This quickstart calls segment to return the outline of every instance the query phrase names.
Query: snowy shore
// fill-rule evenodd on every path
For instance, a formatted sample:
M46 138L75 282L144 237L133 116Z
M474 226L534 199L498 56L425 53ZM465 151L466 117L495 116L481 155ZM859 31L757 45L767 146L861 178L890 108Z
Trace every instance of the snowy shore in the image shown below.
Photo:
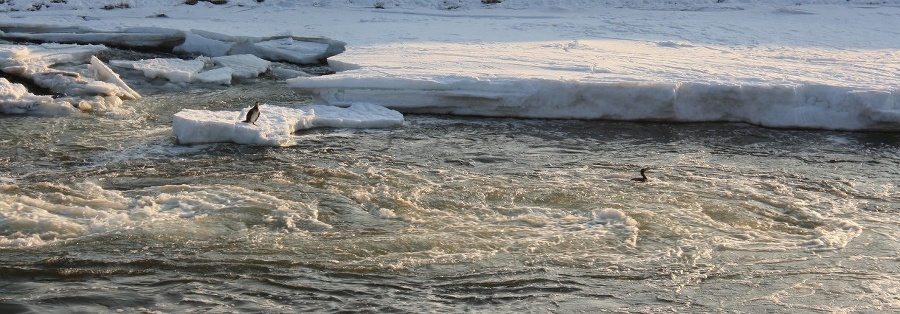
M445 113L492 116L697 122L706 121L746 122L771 127L900 131L900 27L900 5L886 2L813 0L803 1L747 0L737 1L686 1L673 4L666 1L510 1L489 5L474 1L381 1L383 9L376 9L373 1L231 1L225 5L199 4L191 6L179 1L131 1L128 8L100 10L96 1L69 1L65 4L47 4L39 10L0 4L0 30L14 28L45 29L76 26L104 31L143 28L169 28L197 33L214 32L236 37L286 35L334 39L348 43L345 52L327 59L338 74L316 77L299 77L287 80L292 87L315 95L322 104L347 105L367 102L408 113ZM194 42L196 51L217 48Z

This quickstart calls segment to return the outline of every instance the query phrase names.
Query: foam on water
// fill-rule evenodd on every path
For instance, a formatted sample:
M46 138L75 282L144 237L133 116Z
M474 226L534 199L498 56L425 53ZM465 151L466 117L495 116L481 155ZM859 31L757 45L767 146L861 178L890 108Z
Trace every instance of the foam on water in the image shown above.
M202 186L162 186L126 191L106 190L96 182L87 181L74 184L44 183L25 189L9 184L1 185L0 206L7 208L0 213L1 247L41 246L75 239L126 232L162 235L168 237L206 239L237 231L228 228L270 228L275 231L320 231L330 229L329 225L318 220L316 205L281 199L267 194L240 187L218 185ZM221 217L235 217L238 221L222 221Z

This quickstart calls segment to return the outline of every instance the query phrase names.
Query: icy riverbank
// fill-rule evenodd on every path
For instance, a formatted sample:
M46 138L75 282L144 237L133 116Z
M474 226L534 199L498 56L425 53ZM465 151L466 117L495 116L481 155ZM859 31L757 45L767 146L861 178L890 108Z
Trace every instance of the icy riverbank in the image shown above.
M180 46L190 51L214 56L234 49L226 40L283 34L339 39L348 43L346 52L328 58L328 63L339 72L332 76L291 78L289 86L316 96L322 103L340 105L367 102L410 113L446 113L489 116L670 121L685 122L708 121L747 122L771 127L895 131L900 130L900 53L900 7L889 3L833 1L687 1L677 5L662 1L637 5L631 2L533 1L487 5L464 1L447 8L447 1L384 1L384 9L375 9L371 3L342 2L234 1L224 6L205 4L190 6L162 0L139 3L128 9L96 10L85 2L75 1L32 12L15 11L0 19L0 24L20 30L58 29L77 24L80 29L97 30L90 35L167 28L192 32ZM223 82L227 75L216 72L213 82ZM36 26L24 27L23 17ZM249 53L267 60L261 51Z

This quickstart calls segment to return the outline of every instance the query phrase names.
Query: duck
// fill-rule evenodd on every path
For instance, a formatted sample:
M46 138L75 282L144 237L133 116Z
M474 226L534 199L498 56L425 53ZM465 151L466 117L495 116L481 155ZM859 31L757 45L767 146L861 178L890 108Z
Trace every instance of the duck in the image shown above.
M639 178L633 178L630 180L640 182L645 182L649 181L649 179L646 175L646 171L650 170L650 168L642 168L640 171L641 177Z

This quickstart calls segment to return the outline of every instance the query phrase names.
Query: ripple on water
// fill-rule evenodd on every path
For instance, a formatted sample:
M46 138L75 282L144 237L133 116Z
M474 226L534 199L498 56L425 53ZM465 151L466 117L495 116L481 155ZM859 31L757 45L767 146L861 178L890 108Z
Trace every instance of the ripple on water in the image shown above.
M900 139L894 134L777 130L730 124L658 124L593 121L522 120L409 115L403 128L376 131L331 129L298 133L293 147L251 147L228 144L177 146L168 131L173 113L182 108L236 110L259 98L307 101L275 86L151 94L135 104L132 114L66 118L0 117L0 169L0 244L4 290L12 297L0 298L0 308L46 310L148 309L233 311L360 310L415 312L496 309L511 311L565 310L656 311L725 310L776 311L800 308L815 310L885 310L899 307L893 296L900 285L888 270L896 265L897 217ZM646 184L630 181L643 166L653 169Z

